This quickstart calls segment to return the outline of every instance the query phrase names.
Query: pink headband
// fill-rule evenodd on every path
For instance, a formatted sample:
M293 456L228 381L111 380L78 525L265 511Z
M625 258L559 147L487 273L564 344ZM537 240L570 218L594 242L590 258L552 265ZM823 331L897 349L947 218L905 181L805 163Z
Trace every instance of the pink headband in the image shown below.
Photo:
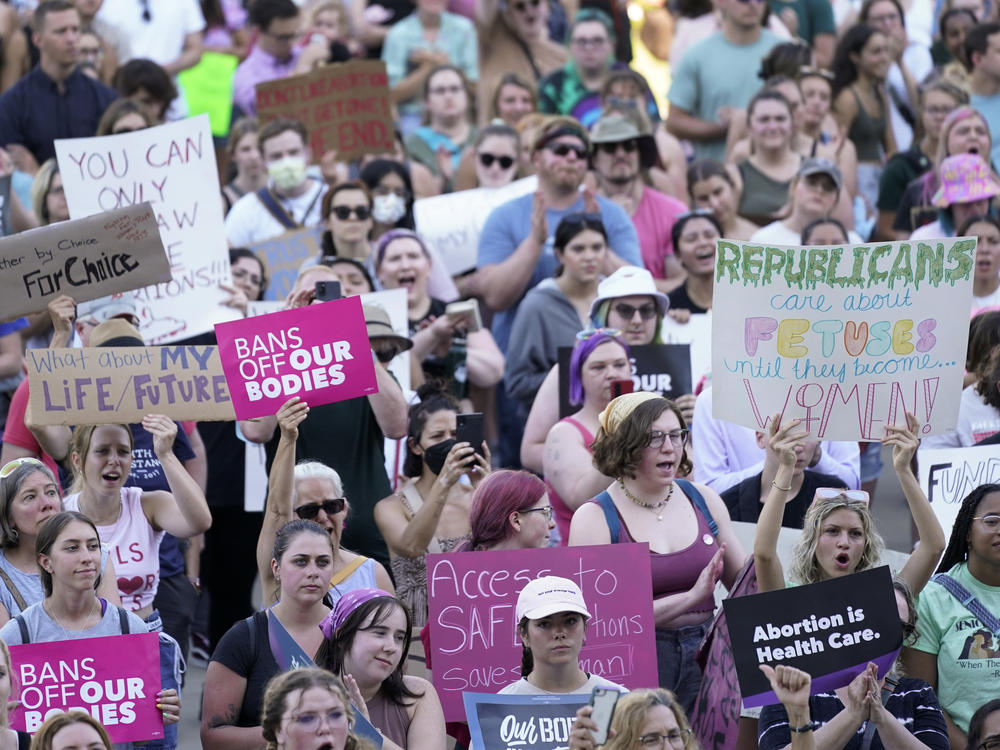
M327 640L331 640L350 614L367 601L381 597L394 598L392 594L378 588L358 588L348 592L339 599L333 609L323 620L319 626Z

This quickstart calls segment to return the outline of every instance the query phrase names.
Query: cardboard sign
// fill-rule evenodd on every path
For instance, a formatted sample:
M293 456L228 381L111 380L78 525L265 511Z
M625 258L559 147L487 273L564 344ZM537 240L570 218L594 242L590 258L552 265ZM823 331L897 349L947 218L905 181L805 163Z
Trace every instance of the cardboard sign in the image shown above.
M880 676L886 674L894 661L902 644L902 632L888 565L813 584L725 600L723 604L745 708L779 703L759 665L787 664L804 670L812 676L811 693L815 694L846 686L872 662L878 664Z
M377 60L357 60L349 62L322 66L310 72L262 83L256 86L258 116L263 123L281 116L298 120L306 127L313 158L316 162L328 151L335 151L339 160L346 162L365 154L388 153L394 151L394 125L389 98L389 86L384 62Z
M527 582L542 575L557 575L572 579L580 586L592 618L587 624L586 644L580 655L580 668L632 689L657 684L649 547L646 543L438 554L427 555L428 598L434 685L440 696L447 721L464 721L462 691L494 692L519 679L522 647L516 634L515 611L517 596Z
M40 425L104 424L109 422L138 423L147 413L161 413L173 419L206 421L233 420L235 415L217 346L178 345L154 347L120 347L45 349L29 349L26 353L30 391L29 408L31 421Z
M589 702L590 694L528 695L503 695L466 692L462 696L474 750L509 750L521 747L536 750L564 750L569 744L568 738L577 710Z
M956 448L918 450L918 480L947 537L953 527L964 498L979 486L1000 482L1000 445Z
M658 393L672 399L692 391L690 356L690 348L688 344L672 344L670 345L651 345L633 346L629 347L632 378L635 391L646 391ZM569 401L569 376L572 347L558 348L560 419L580 410L581 405L572 405Z
M239 312L220 303L229 295L218 287L220 282L231 283L230 268L214 146L207 113L188 119L134 132L93 138L57 140L55 146L71 217L77 219L149 201L153 207L173 278L133 292L139 312L141 332L145 342L156 345L186 338L208 331L215 322L236 318Z
M713 417L764 431L772 415L779 412L783 419L799 418L815 438L830 440L880 440L886 424L905 425L907 410L921 420L923 435L945 432L955 428L962 387L976 246L975 237L836 247L773 247L718 240L714 295L712 376L715 389Z
M156 705L156 695L161 688L158 638L155 633L136 634L14 645L10 646L12 675L20 687L20 705L11 713L11 727L34 734L50 714L75 709L86 711L103 724L114 743L159 739L164 736L162 716Z
M58 223L10 236L0 242L0 318L43 311L51 300L63 294L70 294L77 303L128 291L171 278L170 268L157 225L156 217L149 204L145 202L91 217Z
M274 414L289 397L299 395L310 407L377 393L376 375L360 298L349 297L333 301L217 325L215 329L224 372L229 386L237 419L247 419Z
M419 199L414 204L414 216L417 229L423 238L438 251L450 275L457 275L476 267L480 233L490 213L498 206L520 196L534 192L537 188L537 176L529 176L500 188L479 188Z
M252 245L248 248L265 264L268 287L264 295L264 300L277 300L284 301L293 287L303 261L319 257L323 227L319 226L294 230Z

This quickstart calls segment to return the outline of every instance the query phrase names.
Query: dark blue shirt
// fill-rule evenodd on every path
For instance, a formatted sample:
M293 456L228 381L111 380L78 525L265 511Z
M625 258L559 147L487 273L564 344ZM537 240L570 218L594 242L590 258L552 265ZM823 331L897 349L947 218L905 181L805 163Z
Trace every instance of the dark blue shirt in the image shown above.
M56 84L38 65L0 97L0 145L19 144L31 152L39 164L55 155L54 140L62 138L91 137L95 135L99 120L109 105L118 95L113 89L77 71L72 72L63 83L61 93Z

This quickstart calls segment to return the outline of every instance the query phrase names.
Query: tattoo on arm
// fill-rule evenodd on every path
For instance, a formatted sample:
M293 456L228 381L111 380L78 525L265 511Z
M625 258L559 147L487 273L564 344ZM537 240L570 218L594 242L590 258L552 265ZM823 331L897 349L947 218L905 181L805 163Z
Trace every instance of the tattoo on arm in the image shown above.
M235 704L229 704L225 712L221 714L216 714L209 719L208 726L211 728L216 728L235 725L238 714Z

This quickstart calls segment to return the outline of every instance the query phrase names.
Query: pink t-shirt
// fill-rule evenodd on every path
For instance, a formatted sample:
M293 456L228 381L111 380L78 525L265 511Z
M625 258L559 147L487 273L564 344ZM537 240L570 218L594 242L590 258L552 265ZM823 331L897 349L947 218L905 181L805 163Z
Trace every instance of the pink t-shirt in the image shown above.
M674 254L671 238L671 230L676 220L677 215L688 211L688 207L683 202L647 186L643 192L643 196L632 219L637 233L644 266L657 279L665 279L664 262L666 257Z
M117 523L107 526L97 526L101 541L111 547L122 606L134 612L151 604L157 591L160 572L159 549L165 531L155 532L143 512L141 501L143 491L137 487L125 487L121 489L122 508ZM64 498L64 509L79 511L79 493L74 493Z

